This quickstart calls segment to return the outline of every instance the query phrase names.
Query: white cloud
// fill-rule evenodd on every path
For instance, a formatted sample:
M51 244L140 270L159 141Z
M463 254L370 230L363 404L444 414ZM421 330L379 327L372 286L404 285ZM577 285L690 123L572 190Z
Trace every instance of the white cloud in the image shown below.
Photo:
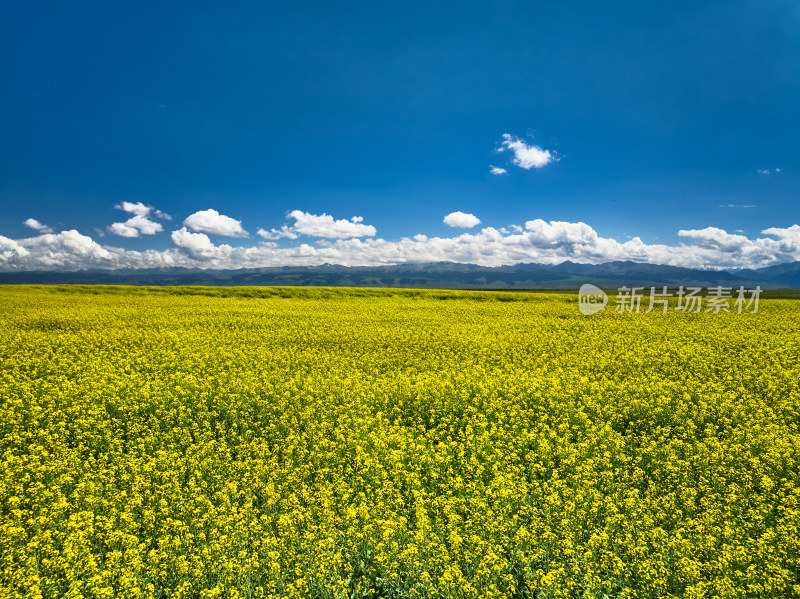
M546 248L580 245L589 246L596 244L599 238L596 232L588 225L582 222L575 223L556 221L546 222L540 219L525 222L525 229L529 232L527 236L531 243L537 247Z
M344 239L358 237L370 237L376 235L375 226L363 224L363 217L359 216L353 217L349 220L342 219L334 220L333 216L326 214L317 215L298 210L294 210L287 215L295 221L294 225L287 230L297 234L315 237Z
M31 238L17 240L9 244L9 239L0 237L0 265L5 270L74 270L95 267L116 267L113 252L96 243L89 237L81 234L75 230L67 230L57 234L47 233Z
M261 237L268 240L274 240L282 238L295 239L300 236L291 228L284 224L280 229L273 228L268 231L262 228L257 229L257 234Z
M682 230L677 233L686 242L674 244L647 244L637 237L623 241L601 235L586 223L535 219L526 222L524 228L514 225L498 229L489 227L448 237L431 237L421 234L392 241L379 238L327 238L290 247L280 247L275 242L264 242L248 247L233 247L225 244L215 245L206 233L190 232L186 226L172 232L173 247L165 250L134 251L100 244L74 230L15 240L0 236L0 270L76 270L90 268L146 268L175 266L207 268L250 268L272 266L298 266L331 263L347 265L370 265L446 261L496 266L520 263L554 264L569 260L581 263L594 263L623 260L699 268L759 267L800 260L800 225L765 228L758 237L752 238L713 227Z
M53 229L46 225L33 218L27 218L23 223L24 225L41 233L52 233Z
M335 220L332 215L325 214L317 215L298 210L293 210L287 216L295 221L293 225L282 225L281 229L273 228L269 229L259 228L257 234L261 237L268 240L277 240L283 238L295 240L302 235L328 239L344 239L358 237L370 237L376 235L376 230L374 226L363 224L363 216L355 216L348 220L343 219Z
M762 230L762 234L770 235L778 237L782 241L792 244L796 244L800 245L800 225L796 224L787 228L779 228L773 227Z
M163 230L163 226L161 224L141 216L135 216L125 222L127 226L135 228L144 235L152 235Z
M140 236L139 230L134 227L129 226L125 223L120 222L116 222L109 225L108 230L113 234L124 237L132 238L136 238Z
M20 243L30 249L32 254L46 252L50 257L69 256L78 256L100 261L112 258L111 253L87 236L81 234L75 230L69 230L56 234L47 234L25 240L21 240Z
M751 243L749 239L742 235L736 235L730 234L721 229L713 227L707 227L699 230L679 230L678 235L682 237L689 238L696 242L700 247L721 249L725 251L737 251Z
M144 204L140 202L135 203L123 202L114 207L117 209L125 211L135 215L124 222L115 222L108 226L108 231L118 236L130 238L137 238L143 235L151 235L163 231L163 226L149 218L151 211L156 218L171 219L169 215Z
M214 245L206 234L202 233L192 233L187 230L185 226L180 229L172 232L171 238L175 246L179 249L187 253L190 257L203 261L222 257L227 254L232 250L231 246L225 245L218 246Z
M124 201L121 203L116 205L115 208L121 210L128 212L135 215L143 217L147 217L150 213L152 209L148 206L141 202L133 203Z
M781 172L781 168L774 168L772 169L758 169L757 172L764 175L776 174Z
M225 215L223 215L213 209L209 209L200 211L194 213L185 219L183 224L190 229L196 231L224 236L245 238L250 236L241 226L241 222Z
M29 251L23 246L16 241L0 235L0 265L7 263L12 263L29 255Z
M733 209L742 208L753 208L757 207L756 205L748 204L720 204L720 206L718 207L725 208L729 208Z
M482 222L475 215L466 213L460 211L456 211L449 214L444 217L443 222L451 227L468 228L475 227Z
M541 168L558 159L548 150L542 149L536 146L532 146L517 138L507 133L502 136L503 140L498 151L503 151L508 150L512 151L514 156L512 162L516 165L524 169L528 170L532 168Z
M491 174L496 175L502 175L507 173L507 170L503 168L492 165L490 165L489 168Z
M138 215L129 219L123 223L120 222L114 223L107 228L112 233L124 237L137 238L141 235L152 235L163 230L162 225L143 216Z

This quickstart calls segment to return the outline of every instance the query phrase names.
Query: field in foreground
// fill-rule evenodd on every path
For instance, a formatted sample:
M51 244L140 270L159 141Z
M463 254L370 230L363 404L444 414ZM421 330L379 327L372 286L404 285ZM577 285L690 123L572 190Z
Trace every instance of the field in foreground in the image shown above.
M720 597L800 597L800 301L764 299L758 314L579 314L575 294L318 289L4 288L0 288L0 597Z

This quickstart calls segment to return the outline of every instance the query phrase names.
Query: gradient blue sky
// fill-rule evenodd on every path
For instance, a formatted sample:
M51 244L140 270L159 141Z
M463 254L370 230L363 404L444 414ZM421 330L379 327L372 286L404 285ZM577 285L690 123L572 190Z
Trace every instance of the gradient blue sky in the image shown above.
M797 205L800 189L800 6L795 2L342 2L29 2L8 3L0 23L0 236L16 241L36 234L22 223L31 217L57 231L74 230L102 245L137 251L178 248L173 233L191 213L210 208L241 222L249 238L209 235L210 243L245 247L262 242L255 230L292 226L291 210L346 219L359 215L384 241L419 235L447 237L536 220L585 223L602 238L671 246L699 240L677 232L719 229L757 241L769 227L787 229L800 222ZM114 207L125 201L151 206L173 216L156 234L130 238L114 235L107 227L133 216ZM498 152L505 133L550 152L557 158L539 169L515 166L512 151ZM441 219L455 210L476 215L482 225L469 231L448 227ZM312 236L276 241L280 248L320 242ZM490 164L507 169L504 175L490 175Z

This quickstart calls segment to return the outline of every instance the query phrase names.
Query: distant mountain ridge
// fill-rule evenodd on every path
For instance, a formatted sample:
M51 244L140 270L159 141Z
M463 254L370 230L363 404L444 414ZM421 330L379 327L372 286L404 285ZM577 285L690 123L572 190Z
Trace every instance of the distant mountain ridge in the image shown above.
M609 262L595 265L566 261L557 265L523 263L511 266L490 267L448 262L375 266L344 266L336 265L271 267L233 270L211 270L178 268L156 269L89 270L70 272L53 272L37 271L0 273L0 284L85 284L138 285L270 285L398 287L485 289L574 288L588 282L609 289L624 285L649 287L654 285L711 287L719 285L731 287L760 285L763 289L800 288L800 261L756 269L706 270L624 261Z

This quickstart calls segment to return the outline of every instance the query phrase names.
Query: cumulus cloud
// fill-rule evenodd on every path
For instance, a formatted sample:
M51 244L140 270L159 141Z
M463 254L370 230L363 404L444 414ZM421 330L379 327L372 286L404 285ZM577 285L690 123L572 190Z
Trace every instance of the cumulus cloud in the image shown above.
M590 226L582 222L574 223L570 222L552 221L548 223L540 219L525 222L525 228L528 232L528 238L534 246L544 248L562 247L575 245L592 246L598 242L599 236Z
M135 203L127 202L123 202L115 206L115 208L135 215L124 222L115 222L108 226L108 231L118 236L130 238L137 238L143 235L151 235L163 231L163 226L159 223L149 218L151 214L157 218L170 219L169 215L144 204L140 202Z
M141 202L133 203L124 201L114 207L117 209L122 210L138 216L147 217L151 211L151 207L146 205Z
M172 232L171 238L175 246L191 257L202 261L219 258L228 253L232 248L227 245L222 245L218 246L214 245L206 234L202 233L192 233L187 230L185 226L180 229Z
M775 227L764 229L761 234L771 235L777 237L782 241L789 244L796 244L800 245L800 225L796 224L787 228L779 228Z
M89 237L81 234L75 230L67 230L57 234L47 233L32 238L12 240L0 236L0 266L5 270L74 270L95 267L116 267L113 252L96 243Z
M748 245L750 241L746 236L730 234L723 230L715 227L708 227L698 230L679 230L678 235L682 237L689 238L696 242L700 247L711 248L718 248L727 251L736 251Z
M0 235L0 265L7 263L12 263L22 258L26 258L29 254L29 251L23 246L16 241Z
M249 233L242 228L241 221L232 218L222 214L213 209L199 211L194 213L185 219L183 223L185 227L195 231L214 234L223 236L244 238L249 237Z
M121 222L113 223L107 229L112 233L123 237L136 238L145 235L152 235L163 230L163 226L159 223L142 216L137 215L129 219L123 223Z
M503 168L492 165L490 165L489 168L491 174L496 175L502 175L507 173L507 170Z
M299 237L299 234L290 227L284 224L280 229L273 228L268 230L261 228L257 229L257 234L261 237L268 240L274 240L282 238L295 239Z
M284 225L281 229L272 229L268 231L260 228L257 233L263 238L272 240L282 238L295 239L301 235L332 239L344 239L360 237L371 237L376 235L375 226L363 224L363 216L354 216L350 220L342 219L336 220L330 215L324 213L320 215L313 214L299 210L293 210L287 216L295 221L291 226Z
M443 222L451 227L466 228L471 228L476 226L482 222L475 215L458 211L449 214L444 217Z
M333 216L326 214L317 215L298 210L294 210L289 213L289 217L294 219L295 223L292 228L297 233L314 237L333 238L341 238L368 237L376 235L375 226L363 224L363 217L359 216L352 217L349 221L344 219L334 220Z
M760 174L765 175L777 174L781 172L781 168L775 168L771 169L759 169L756 171Z
M583 263L598 263L616 260L626 260L698 268L759 267L800 260L800 225L766 228L755 238L714 227L680 230L677 235L686 242L671 244L647 244L638 237L622 241L603 236L586 223L532 219L520 226L512 225L499 229L489 227L448 237L432 237L422 234L391 241L370 236L360 237L321 238L315 242L282 247L273 241L263 241L247 248L214 243L207 234L183 227L172 232L173 247L165 250L132 251L100 244L74 230L15 240L0 236L0 270L75 270L89 268L146 268L175 266L209 268L251 268L271 266L302 266L329 263L348 265L372 265L448 261L494 266L522 263L556 264L568 260ZM350 220L341 222L363 226Z
M503 140L498 151L511 151L513 154L512 163L524 169L528 170L532 168L541 168L558 159L548 150L542 149L536 146L529 145L520 139L507 133L502 136Z
M132 238L136 238L140 236L138 229L121 222L116 222L108 226L108 231L114 234L119 236Z
M33 218L28 218L22 223L26 226L41 233L51 233L53 232L52 228L44 224Z

